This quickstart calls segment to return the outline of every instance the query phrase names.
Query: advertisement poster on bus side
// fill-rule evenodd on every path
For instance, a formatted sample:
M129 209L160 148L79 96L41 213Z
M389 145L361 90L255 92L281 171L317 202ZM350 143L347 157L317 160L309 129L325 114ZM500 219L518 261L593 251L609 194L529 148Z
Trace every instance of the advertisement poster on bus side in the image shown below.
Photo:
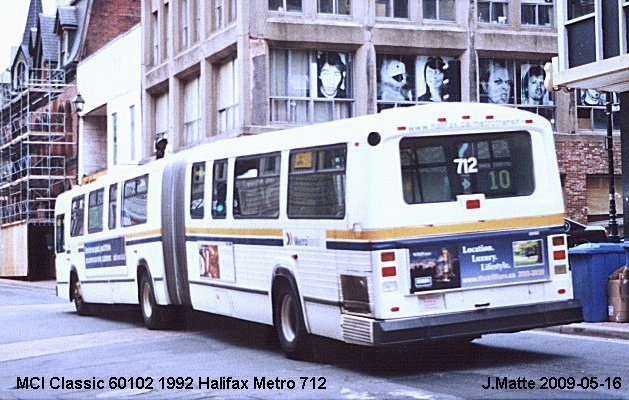
M462 244L447 243L414 247L410 249L410 261L411 293L434 290L475 287L522 282L549 278L549 274L545 256L544 239L535 239L523 238L522 240L502 239L469 241Z
M125 237L118 237L116 238L91 242L86 242L84 250L85 256L85 264L87 269L96 268L117 267L126 265L125 241Z

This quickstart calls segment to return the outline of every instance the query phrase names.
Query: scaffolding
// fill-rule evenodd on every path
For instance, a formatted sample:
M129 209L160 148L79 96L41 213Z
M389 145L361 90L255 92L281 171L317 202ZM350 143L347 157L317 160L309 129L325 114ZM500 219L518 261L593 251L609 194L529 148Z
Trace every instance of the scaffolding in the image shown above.
M67 159L71 156L74 143L66 130L66 110L53 110L53 101L67 88L65 71L54 69L31 69L28 73L28 79L18 79L18 89L5 83L1 97L0 130L0 229L16 224L39 225L53 226L54 214L54 204L56 196L65 190L69 179L74 182L77 178L69 174Z
M67 172L66 159L69 152L64 148L74 143L66 137L66 113L53 110L52 101L66 89L65 71L49 69L30 69L28 79L23 79L17 90L4 86L0 119L0 224L4 226L16 223L39 224L52 224L55 198L61 192L66 181L70 177Z

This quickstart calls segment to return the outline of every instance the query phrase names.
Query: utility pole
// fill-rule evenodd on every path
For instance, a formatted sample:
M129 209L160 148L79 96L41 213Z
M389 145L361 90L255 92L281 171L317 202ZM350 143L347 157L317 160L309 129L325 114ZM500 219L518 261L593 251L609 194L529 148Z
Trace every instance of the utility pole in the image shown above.
M610 242L616 243L621 242L618 233L618 228L616 207L615 200L615 181L614 164L612 128L612 105L613 97L611 92L606 92L606 106L607 128L606 145L608 157L609 198L609 222L608 226L609 234L608 238Z

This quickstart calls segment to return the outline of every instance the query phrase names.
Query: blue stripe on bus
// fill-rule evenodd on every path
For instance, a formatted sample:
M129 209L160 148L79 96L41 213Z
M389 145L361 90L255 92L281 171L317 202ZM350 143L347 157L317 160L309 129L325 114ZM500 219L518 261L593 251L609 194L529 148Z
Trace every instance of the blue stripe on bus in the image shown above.
M275 246L283 247L284 243L283 239L265 238L252 238L230 237L202 236L186 236L186 241L206 241L229 242L234 244L245 245Z
M127 246L132 245L145 244L147 243L158 242L162 240L162 236L158 236L132 240L125 241Z
M519 235L523 237L529 236L529 232L539 232L539 236L544 236L565 233L565 228L561 227L554 227L535 230L535 229L522 231L469 233L426 238L428 237L406 239L402 239L383 241L342 241L328 240L325 247L330 250L374 251L383 250L406 248L418 245L423 245L443 242L446 241L466 241L480 239L493 239L502 237L506 235L510 236Z
M326 240L326 249L333 250L372 251L406 248L420 244L428 244L449 241L499 238L505 235L509 235L518 234L518 232L501 232L496 232L469 233L434 237L428 237L405 239L401 239L382 241L370 241ZM251 238L233 237L189 235L185 237L187 241L207 241L228 242L241 245L252 245L282 247L284 243L283 239L275 238ZM526 230L519 232L520 235L527 236L529 232L536 231L542 236L565 233L565 228L561 227L554 227L535 230ZM126 241L126 246L158 242L162 241L162 235ZM84 252L84 248L79 248L78 252ZM70 254L70 249L65 252Z

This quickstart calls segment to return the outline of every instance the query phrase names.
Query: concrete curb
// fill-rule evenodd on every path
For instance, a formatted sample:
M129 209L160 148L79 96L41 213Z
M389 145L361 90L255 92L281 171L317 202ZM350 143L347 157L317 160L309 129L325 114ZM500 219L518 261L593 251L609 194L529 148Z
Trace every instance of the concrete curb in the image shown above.
M557 333L575 335L624 340L629 340L629 323L617 323L611 322L591 323L583 322L566 325L544 328L544 330Z

